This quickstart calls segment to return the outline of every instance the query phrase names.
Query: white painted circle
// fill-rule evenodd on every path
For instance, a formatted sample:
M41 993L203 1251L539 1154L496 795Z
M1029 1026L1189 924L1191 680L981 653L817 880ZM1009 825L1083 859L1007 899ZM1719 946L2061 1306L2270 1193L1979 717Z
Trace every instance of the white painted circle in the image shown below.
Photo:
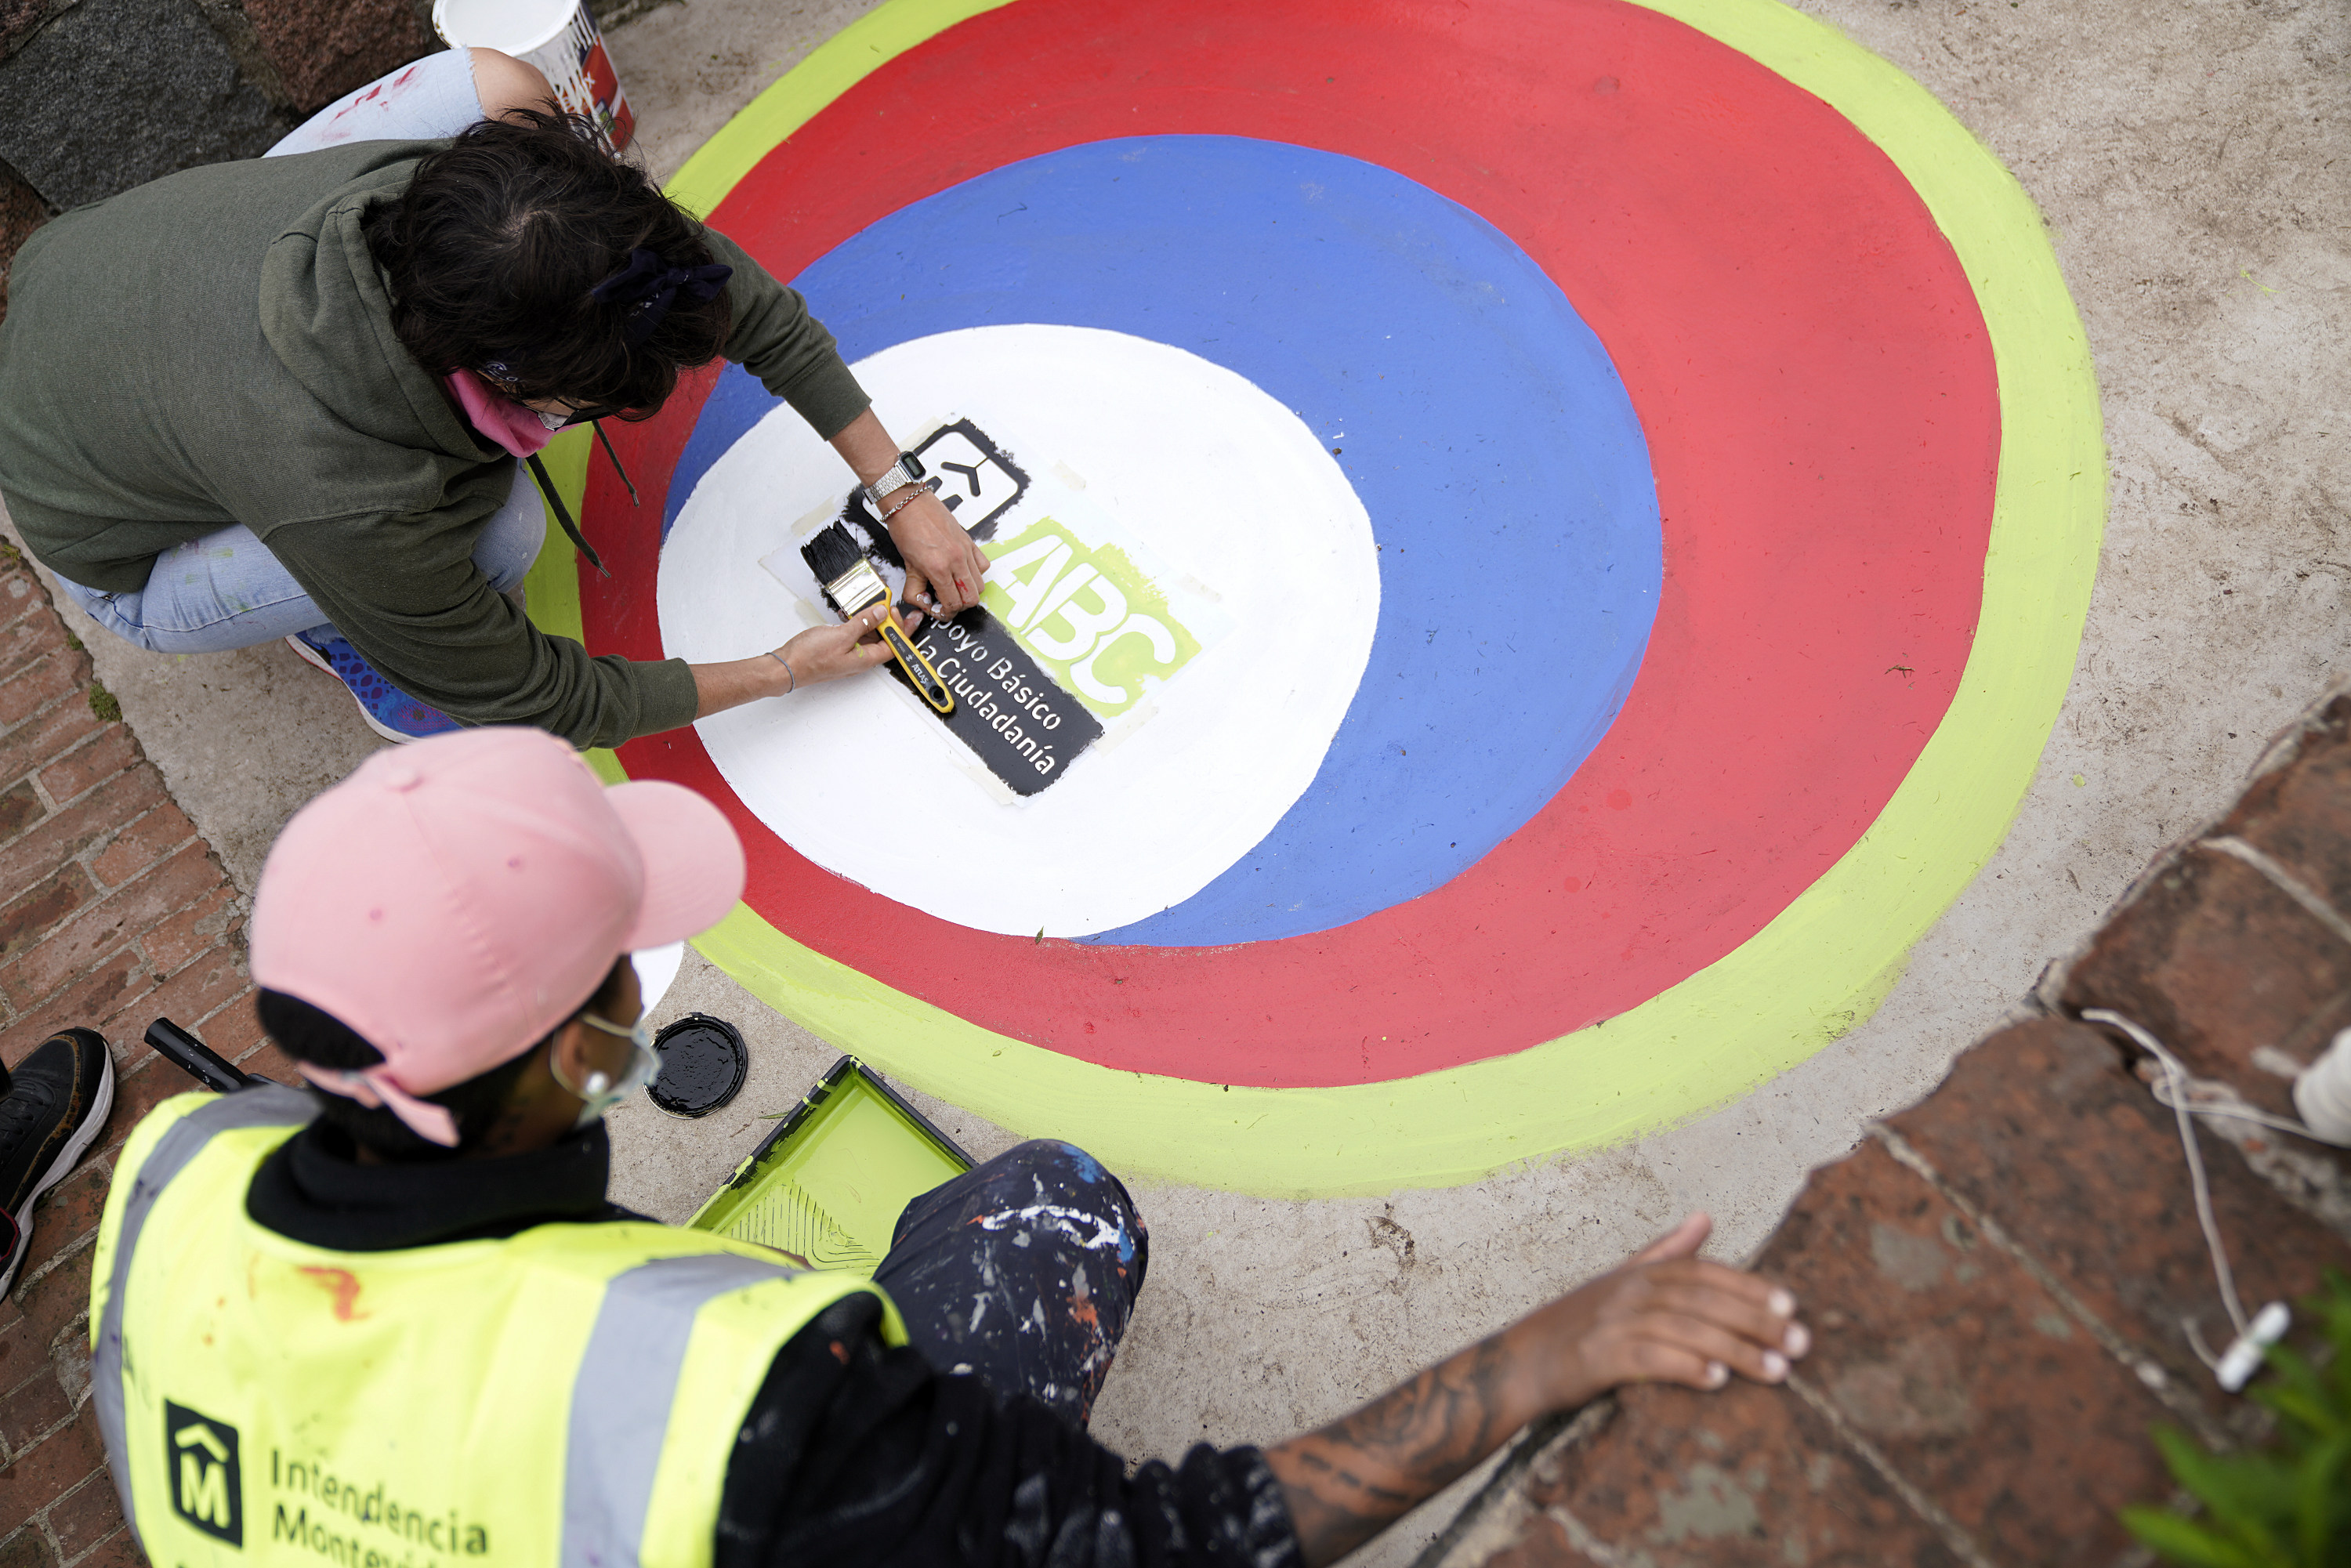
M630 956L639 979L641 1016L652 1016L682 967L684 942L678 941L659 947L636 951Z
M1144 721L1113 727L1043 793L1013 800L909 694L879 672L745 706L697 723L707 753L746 807L804 856L883 895L962 925L1005 934L1073 936L1121 927L1187 899L1254 848L1307 789L1350 706L1367 663L1380 607L1377 559L1369 517L1326 448L1297 416L1241 376L1179 349L1121 333L1061 326L1014 325L961 329L893 346L853 366L884 422L902 441L932 422L958 414L1008 440L1031 471L1050 471L1147 546L1162 565L1209 591L1230 628L1153 695ZM701 663L743 658L779 644L819 615L758 562L792 539L796 521L846 495L851 477L836 455L789 410L778 406L711 465L681 511L663 549L656 603L666 653Z

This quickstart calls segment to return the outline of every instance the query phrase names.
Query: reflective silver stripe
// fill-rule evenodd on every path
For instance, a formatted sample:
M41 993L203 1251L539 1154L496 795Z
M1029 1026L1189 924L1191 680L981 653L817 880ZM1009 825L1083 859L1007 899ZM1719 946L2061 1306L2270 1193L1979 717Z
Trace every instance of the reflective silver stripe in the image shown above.
M708 1254L653 1260L615 1277L608 1285L575 1381L568 1429L561 1568L632 1568L637 1563L670 1414L696 1316L705 1303L725 1293L770 1281L795 1277L800 1270L729 1254Z
M270 1085L223 1096L182 1118L162 1136L136 1174L115 1238L108 1298L92 1359L92 1401L126 1521L137 1531L138 1519L129 1483L122 1333L124 1304L134 1252L146 1218L165 1186L220 1133L256 1126L307 1124L318 1113L309 1094L291 1087Z

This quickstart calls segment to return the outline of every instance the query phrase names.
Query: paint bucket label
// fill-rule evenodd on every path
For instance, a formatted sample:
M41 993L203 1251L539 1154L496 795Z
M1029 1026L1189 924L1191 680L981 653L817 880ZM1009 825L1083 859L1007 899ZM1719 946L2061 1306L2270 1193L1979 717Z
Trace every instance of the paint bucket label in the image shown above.
M614 152L625 149L633 137L633 118L595 20L581 0L435 0L432 16L436 32L451 47L477 47L497 49L537 68L547 77L563 110L592 120Z

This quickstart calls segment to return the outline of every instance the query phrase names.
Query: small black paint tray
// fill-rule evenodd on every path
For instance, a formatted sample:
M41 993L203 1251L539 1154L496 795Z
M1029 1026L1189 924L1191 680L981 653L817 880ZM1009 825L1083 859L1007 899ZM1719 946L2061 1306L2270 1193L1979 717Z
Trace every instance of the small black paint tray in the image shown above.
M815 1267L872 1274L888 1250L898 1218L910 1200L971 1168L971 1156L854 1057L842 1056L693 1218L688 1226L775 1249Z

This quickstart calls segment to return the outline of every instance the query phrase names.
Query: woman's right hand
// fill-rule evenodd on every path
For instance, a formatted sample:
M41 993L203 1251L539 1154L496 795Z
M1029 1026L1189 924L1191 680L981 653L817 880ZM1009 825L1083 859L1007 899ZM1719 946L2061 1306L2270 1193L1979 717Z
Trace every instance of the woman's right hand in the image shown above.
M873 632L888 607L876 604L843 623L804 631L773 652L726 663L691 665L696 690L696 718L705 717L749 702L785 695L807 686L873 668L890 658L888 648Z
M839 625L811 629L797 635L777 651L789 666L798 689L873 668L890 660L890 650L873 631L887 612L887 606L876 604Z

